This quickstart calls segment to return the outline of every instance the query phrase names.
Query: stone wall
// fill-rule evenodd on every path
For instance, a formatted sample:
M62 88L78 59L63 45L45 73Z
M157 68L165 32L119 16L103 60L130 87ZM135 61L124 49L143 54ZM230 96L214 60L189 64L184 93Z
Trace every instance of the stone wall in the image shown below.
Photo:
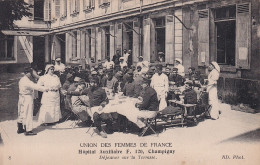
M232 105L245 104L254 109L260 109L260 82L259 80L255 80L238 78L225 78L221 77L218 82L218 92L219 98L223 100L224 102Z

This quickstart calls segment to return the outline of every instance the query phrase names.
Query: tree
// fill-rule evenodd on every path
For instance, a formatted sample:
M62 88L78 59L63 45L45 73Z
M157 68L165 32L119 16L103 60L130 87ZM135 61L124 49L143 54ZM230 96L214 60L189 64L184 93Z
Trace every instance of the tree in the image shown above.
M0 30L7 29L13 29L14 27L14 21L17 20L21 20L23 16L27 17L31 16L30 9L32 6L22 0L0 0Z

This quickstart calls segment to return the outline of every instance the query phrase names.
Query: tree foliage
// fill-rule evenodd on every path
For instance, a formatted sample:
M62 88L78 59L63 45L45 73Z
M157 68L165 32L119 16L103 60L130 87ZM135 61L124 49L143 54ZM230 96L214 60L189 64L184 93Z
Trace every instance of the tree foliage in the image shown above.
M27 17L31 16L30 9L33 6L31 6L23 0L0 0L0 30L7 29L13 29L14 27L14 21L17 20L21 20L23 16Z

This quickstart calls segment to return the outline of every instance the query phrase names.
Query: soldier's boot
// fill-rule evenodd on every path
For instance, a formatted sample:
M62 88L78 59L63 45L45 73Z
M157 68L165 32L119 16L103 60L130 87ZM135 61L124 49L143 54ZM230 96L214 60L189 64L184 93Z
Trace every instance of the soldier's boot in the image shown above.
M23 129L23 124L21 123L17 123L18 130L17 131L18 135L19 134L23 133L27 130Z

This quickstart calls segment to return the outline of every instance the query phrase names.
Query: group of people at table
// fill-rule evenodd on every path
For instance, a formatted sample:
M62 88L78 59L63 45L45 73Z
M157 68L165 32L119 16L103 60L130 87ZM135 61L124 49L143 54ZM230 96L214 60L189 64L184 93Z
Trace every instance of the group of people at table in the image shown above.
M61 113L61 109L69 109L76 113L82 121L81 125L89 126L92 125L95 127L94 131L102 137L106 138L107 134L102 127L102 122L104 122L109 131L114 131L112 125L116 122L118 125L117 131L127 131L126 122L131 122L141 132L146 125L142 119L147 119L155 117L159 111L167 113L169 104L168 100L175 99L180 99L179 95L184 95L184 103L194 104L197 102L198 94L195 90L196 85L199 89L204 82L198 71L191 67L188 70L189 72L186 78L181 59L176 58L174 68L166 67L164 70L162 64L151 65L140 56L139 61L135 66L123 62L127 59L124 55L121 57L116 54L111 62L108 56L105 62L94 65L89 64L87 69L83 69L82 66L72 67L68 67L61 63L61 59L57 58L55 64L47 64L43 75L39 76L36 71L36 67L29 67L24 70L25 75L19 82L18 121L18 129L17 133L25 133L25 135L37 135L32 131L33 127L33 104L37 91L43 92L42 94L38 122L45 125L51 125L59 122L62 117ZM212 119L218 119L219 115L219 111L217 95L217 81L219 77L220 68L216 62L212 62L209 67L210 72L208 76L208 81L206 89L209 94L209 102L212 106L210 115Z

